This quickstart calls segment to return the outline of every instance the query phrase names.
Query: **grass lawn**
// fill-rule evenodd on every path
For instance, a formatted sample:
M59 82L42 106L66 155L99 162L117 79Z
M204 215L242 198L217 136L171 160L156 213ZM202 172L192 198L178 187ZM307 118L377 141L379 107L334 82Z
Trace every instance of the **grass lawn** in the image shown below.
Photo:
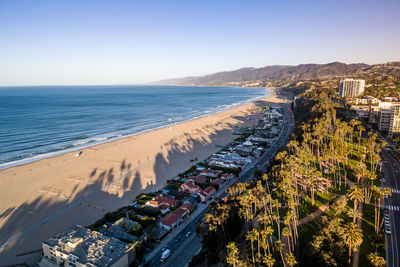
M303 225L299 227L298 231L300 236L299 241L299 257L297 257L299 262L299 266L313 266L314 264L312 261L312 257L310 257L310 243L313 239L313 235L314 235L320 230L321 226L320 220L318 219Z
M363 209L362 229L363 237L363 242L360 247L360 253L359 266L372 266L367 258L367 254L375 252L376 235L374 229L374 207L371 205L364 204ZM383 228L380 231L380 236L381 238L378 243L378 247L377 251L379 255L385 258L384 239ZM381 220L383 220L383 212L381 209Z

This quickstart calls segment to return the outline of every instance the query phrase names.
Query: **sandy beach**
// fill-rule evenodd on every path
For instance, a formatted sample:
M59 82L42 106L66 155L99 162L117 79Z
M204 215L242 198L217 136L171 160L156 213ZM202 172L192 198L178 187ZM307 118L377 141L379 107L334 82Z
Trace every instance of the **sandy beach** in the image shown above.
M275 95L266 99L212 115L107 143L84 149L79 157L73 152L0 171L0 266L12 264L25 263L31 264L40 257L41 242L75 224L88 225L100 218L107 212L128 204L141 192L155 191L163 187L168 181L194 164L190 161L196 158L200 160L219 150L218 146L227 144L234 139L233 129L248 122L247 118L255 106L261 104L285 102L283 98Z

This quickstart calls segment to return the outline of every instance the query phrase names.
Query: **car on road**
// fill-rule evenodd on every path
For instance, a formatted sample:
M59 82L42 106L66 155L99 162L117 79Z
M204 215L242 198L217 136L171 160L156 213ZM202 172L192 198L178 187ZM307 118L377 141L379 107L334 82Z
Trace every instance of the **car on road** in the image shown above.
M191 235L191 231L188 231L185 236L188 237Z
M170 256L171 252L169 249L166 249L162 254L160 260L162 262L163 262Z
M385 225L385 230L386 234L391 234L391 229L390 225Z

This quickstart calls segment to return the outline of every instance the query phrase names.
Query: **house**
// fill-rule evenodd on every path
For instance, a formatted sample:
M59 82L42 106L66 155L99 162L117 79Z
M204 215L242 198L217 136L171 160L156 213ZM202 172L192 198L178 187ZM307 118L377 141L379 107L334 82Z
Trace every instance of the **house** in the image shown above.
M180 207L178 208L171 213L178 214L182 219L185 218L188 214L188 212L184 209Z
M222 172L222 171L217 170L205 169L201 171L200 175L204 175L208 177L212 177L215 178L219 176Z
M162 203L159 207L160 210L163 215L164 215L168 212L170 211L169 206L170 205L163 204Z
M198 194L202 202L207 202L211 197L213 195L216 193L216 189L212 186L208 186L205 190L202 190L198 192Z
M148 206L155 208L159 208L159 206L163 203L158 202L160 201L154 200L150 200L145 203L147 207Z
M177 206L179 202L178 200L167 197L162 196L158 196L154 199L160 203L165 204L171 207L175 207Z
M197 176L193 176L189 178L191 179L196 183L202 184L206 182L207 178L207 176L203 175L199 175Z
M183 192L175 190L170 190L166 196L165 194L165 196L173 198L177 200L181 200L185 197Z
M185 203L183 204L178 208L188 211L186 212L189 214L194 210L194 206L192 204L188 203Z
M159 225L159 226L168 231L169 231L177 226L181 221L181 216L178 214L172 213L168 213L164 218L160 220Z
M131 242L135 242L137 238L129 233L129 230L138 226L139 225L137 222L133 221L128 218L122 217L111 225L104 225L100 228L100 232L108 236L113 237L119 239L123 239L128 240Z
M212 186L208 186L204 191L206 194L207 192L207 195L211 196L215 194L216 193L216 189Z
M226 181L224 179L218 178L216 180L215 178L212 182L211 180L211 184L220 185L224 183Z
M229 180L234 178L236 176L233 174L224 173L221 177L222 179Z
M188 197L190 198L186 199L184 203L186 203L190 204L194 207L197 207L198 203L199 202L200 202L200 199L198 195L197 196L197 192L196 195L199 200L198 202L197 199L196 199L192 197Z
M197 184L196 186L192 180L188 180L188 181L180 185L179 190L179 191L183 192L187 192L193 194L193 193L197 193L200 189L200 188Z

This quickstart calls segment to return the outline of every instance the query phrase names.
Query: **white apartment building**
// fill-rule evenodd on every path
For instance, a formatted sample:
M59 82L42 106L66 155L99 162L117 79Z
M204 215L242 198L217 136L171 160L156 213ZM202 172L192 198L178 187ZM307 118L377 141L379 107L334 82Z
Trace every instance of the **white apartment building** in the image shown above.
M71 267L96 266L119 267L128 266L134 259L134 254L133 249L126 244L114 238L106 236L98 232L90 230L81 226L77 225L54 237L49 239L42 243L43 253L44 257L38 266L60 266Z
M393 104L391 108L391 114L389 132L389 136L393 136L393 134L398 133L400 133L400 103L396 103L398 104Z
M365 80L345 79L340 82L339 93L341 97L346 97L351 98L359 96L363 94L365 86Z

